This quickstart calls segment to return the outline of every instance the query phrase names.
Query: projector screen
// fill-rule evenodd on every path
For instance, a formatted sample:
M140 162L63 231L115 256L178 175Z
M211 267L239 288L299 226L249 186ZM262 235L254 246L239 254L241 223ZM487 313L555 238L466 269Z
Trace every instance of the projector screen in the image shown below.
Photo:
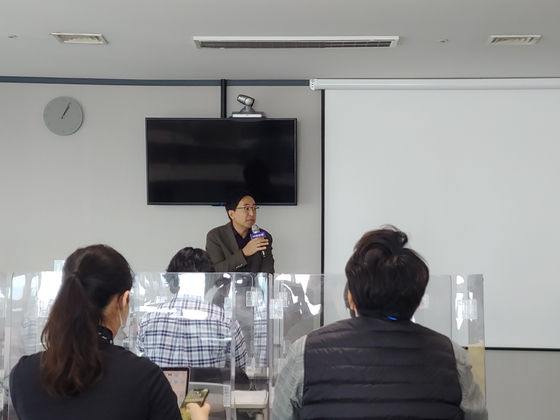
M485 281L486 346L518 348L560 348L559 322L556 318L560 304L559 242L560 236L560 90L401 90L325 91L325 273L342 273L354 245L363 233L386 224L393 224L409 235L409 244L425 258L432 274L483 274Z

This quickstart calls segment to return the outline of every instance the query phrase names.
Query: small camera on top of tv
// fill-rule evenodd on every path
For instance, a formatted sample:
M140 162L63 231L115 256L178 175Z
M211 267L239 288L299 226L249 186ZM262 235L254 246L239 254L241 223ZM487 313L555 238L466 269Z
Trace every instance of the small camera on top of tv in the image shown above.
M262 112L258 112L253 109L253 105L256 100L248 95L240 94L237 97L237 101L245 106L238 112L232 113L231 118L264 118L265 114Z
M252 107L255 101L255 99L249 96L241 94L240 93L237 97L237 101L244 105L251 107Z

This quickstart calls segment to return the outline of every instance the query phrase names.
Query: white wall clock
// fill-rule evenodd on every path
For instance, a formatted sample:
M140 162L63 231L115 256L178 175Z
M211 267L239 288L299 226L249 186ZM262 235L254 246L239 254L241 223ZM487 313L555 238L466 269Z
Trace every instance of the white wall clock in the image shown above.
M69 135L77 131L83 123L83 112L81 107L76 100L69 97L57 97L49 102L45 107L43 115L44 121L49 130L58 135Z

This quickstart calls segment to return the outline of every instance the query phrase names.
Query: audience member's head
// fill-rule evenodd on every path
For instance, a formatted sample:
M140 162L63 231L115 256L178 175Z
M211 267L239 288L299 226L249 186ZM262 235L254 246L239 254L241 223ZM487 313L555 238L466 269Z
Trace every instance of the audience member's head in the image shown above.
M185 247L176 253L175 255L171 260L167 268L167 272L215 272L215 269L209 254L205 251L199 248Z
M169 273L194 272L201 272L206 273L211 272L215 272L215 268L210 256L207 252L199 248L185 247L176 253L174 257L171 260L166 271ZM169 274L165 275L170 287L170 291L175 294L179 292L179 284L177 275Z
M420 303L429 279L429 271L427 266L420 256L413 250L405 247L408 241L407 235L391 225L382 229L368 232L358 241L346 266L346 273L351 300L354 304L357 312L361 316L386 317L392 319L410 319Z
M41 369L43 382L49 394L58 396L71 395L83 390L101 378L104 372L104 359L98 347L98 325L105 325L114 335L128 315L129 309L129 296L133 281L133 276L128 263L123 256L111 247L104 245L92 245L75 251L66 259L62 274L62 283L49 315L41 337L44 346L46 350L41 359Z

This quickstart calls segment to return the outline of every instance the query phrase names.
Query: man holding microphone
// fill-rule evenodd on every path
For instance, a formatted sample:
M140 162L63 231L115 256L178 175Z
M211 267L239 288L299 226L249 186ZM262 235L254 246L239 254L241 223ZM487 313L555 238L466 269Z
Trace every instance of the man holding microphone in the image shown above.
M258 208L248 191L238 190L231 194L225 204L226 209L230 222L222 226L212 229L207 235L206 250L210 255L215 266L217 272L259 272L274 273L274 260L272 254L272 238L269 233L259 229L256 225L256 215Z

